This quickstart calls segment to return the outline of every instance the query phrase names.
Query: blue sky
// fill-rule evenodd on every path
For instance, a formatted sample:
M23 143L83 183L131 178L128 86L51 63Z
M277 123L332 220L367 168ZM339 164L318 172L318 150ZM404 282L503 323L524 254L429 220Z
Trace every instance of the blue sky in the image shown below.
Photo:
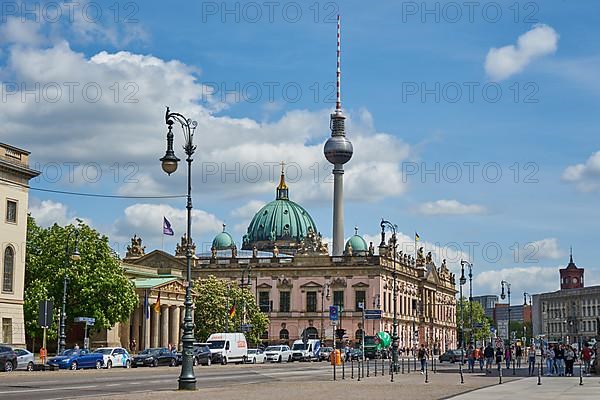
M3 5L0 23L1 140L32 151L32 163L45 173L31 185L40 188L102 194L145 195L183 194L185 168L166 178L157 160L164 154L164 105L199 121L194 178L194 240L204 249L223 224L239 241L257 208L274 198L276 183L268 177L282 160L289 164L290 196L309 210L325 238L331 237L331 185L321 147L327 138L335 74L335 14L342 14L342 100L355 153L346 172L346 237L356 224L369 240L377 240L378 222L382 216L397 224L408 247L416 230L437 259L448 258L455 271L462 256L475 262L475 293L499 292L501 278L514 282L516 292L557 289L559 267L568 263L569 246L573 245L576 264L587 269L587 284L598 283L595 245L600 183L600 137L597 133L600 86L596 73L600 55L597 1L475 2L472 12L461 2L357 2L272 2L272 13L263 2L156 2L80 2L70 19L67 5L61 4L61 15L46 2L28 4L39 13L24 17L25 8ZM183 230L184 200L99 199L31 192L31 211L42 224L66 223L78 216L107 234L120 252L134 233L141 235L149 249L160 247L162 214L171 219L177 236L165 240L165 250L171 250ZM74 82L73 99L69 99L67 82ZM182 134L176 130L176 146L180 149ZM103 94L94 98L98 86Z

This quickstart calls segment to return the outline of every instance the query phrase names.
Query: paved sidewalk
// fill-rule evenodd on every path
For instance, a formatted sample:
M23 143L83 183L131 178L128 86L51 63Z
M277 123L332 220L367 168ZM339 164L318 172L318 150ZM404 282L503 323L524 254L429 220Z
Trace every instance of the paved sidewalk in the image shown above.
M523 400L550 400L554 399L567 400L593 400L600 399L600 377L584 377L584 386L580 386L578 377L561 378L555 377L542 377L542 385L537 385L537 378L529 378L518 380L504 384L485 388L450 398L453 400L514 400L516 397Z

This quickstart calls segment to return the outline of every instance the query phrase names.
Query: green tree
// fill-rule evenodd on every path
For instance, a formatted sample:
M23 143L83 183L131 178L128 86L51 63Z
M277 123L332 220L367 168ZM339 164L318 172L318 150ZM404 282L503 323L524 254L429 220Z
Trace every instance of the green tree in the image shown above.
M457 329L460 335L460 328L462 326L462 318L464 316L465 339L466 343L469 343L473 339L477 341L485 341L490 335L491 320L485 315L485 312L482 306L479 302L470 302L464 297L457 302L456 311L457 315L456 319L457 323ZM474 328L472 332L468 332L471 326L471 314L472 316L472 321L474 326L480 324L483 326L480 328ZM461 304L462 306L462 317L461 315Z
M235 315L229 319L229 332L239 332L241 323L245 320L246 323L253 324L250 330L246 335L248 342L256 344L260 342L260 337L267 329L269 322L267 315L260 311L254 295L251 290L241 288L235 283L218 279L212 275L194 282L194 291L196 295L195 322L197 339L204 342L210 334L218 332L225 332L228 312L228 304L230 308L235 302Z
M68 276L67 303L66 307L67 325L72 322L74 317L82 316L96 318L95 329L103 329L111 327L117 323L126 321L137 305L138 299L132 282L125 276L116 253L110 248L108 238L83 223L79 223L78 248L81 258L77 261L70 260L66 253L67 237L76 227L72 225L62 227L56 224L48 228L40 228L30 216L28 220L24 305L26 331L28 336L40 338L43 330L38 326L38 302L45 299L53 300L54 306L54 323L49 329L49 340L57 337L59 314L62 302L63 286L63 277ZM74 235L71 235L69 245L72 250L74 244Z

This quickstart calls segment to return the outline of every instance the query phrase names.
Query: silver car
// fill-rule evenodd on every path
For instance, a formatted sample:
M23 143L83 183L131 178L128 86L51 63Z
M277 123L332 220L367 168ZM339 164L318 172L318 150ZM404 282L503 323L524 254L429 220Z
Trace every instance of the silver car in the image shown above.
M34 367L34 354L25 349L19 348L15 348L14 350L17 356L17 369L24 369L28 371L33 371Z

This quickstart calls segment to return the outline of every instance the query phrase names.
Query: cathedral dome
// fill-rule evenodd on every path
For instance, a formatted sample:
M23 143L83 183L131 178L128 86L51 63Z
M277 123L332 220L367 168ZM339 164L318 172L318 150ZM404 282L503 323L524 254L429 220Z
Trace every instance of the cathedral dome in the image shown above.
M272 251L275 246L283 253L294 254L300 243L308 234L310 230L317 232L315 222L307 211L302 206L288 199L288 188L282 171L281 179L277 189L276 199L262 207L254 216L243 239L242 250L252 250L255 246L257 250Z
M223 231L217 235L215 237L212 242L212 248L216 250L226 250L235 247L235 243L232 237L229 233L225 231L225 224L223 224Z
M345 245L345 250L347 254L350 245L352 248L352 254L366 254L368 251L368 246L364 238L357 234L359 229L355 228L355 235L354 235L348 239Z

